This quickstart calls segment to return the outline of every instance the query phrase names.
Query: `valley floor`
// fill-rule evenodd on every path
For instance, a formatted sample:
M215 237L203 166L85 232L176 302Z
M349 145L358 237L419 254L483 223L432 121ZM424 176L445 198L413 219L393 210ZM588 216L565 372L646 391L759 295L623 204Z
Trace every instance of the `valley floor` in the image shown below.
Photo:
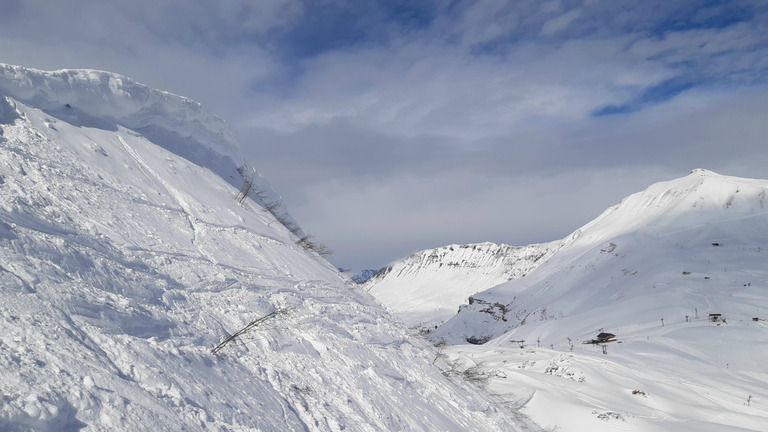
M624 330L626 337L619 343L609 343L604 354L601 346L584 344L575 341L572 348L567 340L554 344L534 341L523 348L516 342L495 340L485 345L458 345L442 349L446 364L459 364L458 369L472 368L486 380L485 388L511 408L516 408L546 430L563 432L596 431L764 431L768 422L768 375L764 365L761 372L739 366L757 359L739 357L740 353L729 346L728 340L738 339L735 335L764 335L768 334L768 325L764 322L736 322L719 326L703 320L655 327L643 326ZM706 358L715 358L718 362L712 363Z

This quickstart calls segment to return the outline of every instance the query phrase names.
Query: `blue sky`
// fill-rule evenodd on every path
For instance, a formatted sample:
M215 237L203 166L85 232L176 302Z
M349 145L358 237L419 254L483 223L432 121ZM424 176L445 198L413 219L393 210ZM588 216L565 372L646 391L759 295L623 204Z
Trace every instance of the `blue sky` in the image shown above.
M520 245L562 238L626 196L658 181L684 176L698 166L729 175L764 178L768 161L768 1L617 0L487 1L259 0L102 0L10 0L0 3L0 61L43 69L92 68L122 73L146 84L195 99L226 120L240 139L244 153L283 196L286 205L306 229L337 252L331 259L342 268L377 268L414 251L454 243L492 241Z

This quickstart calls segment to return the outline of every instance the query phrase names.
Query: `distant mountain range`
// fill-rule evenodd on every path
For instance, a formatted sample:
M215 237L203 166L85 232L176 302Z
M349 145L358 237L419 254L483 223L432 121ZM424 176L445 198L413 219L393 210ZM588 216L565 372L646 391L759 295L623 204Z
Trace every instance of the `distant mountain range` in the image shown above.
M768 418L768 375L765 367L768 348L768 181L727 176L698 168L683 178L658 183L621 201L563 240L520 248L490 244L454 246L425 251L396 262L366 285L370 292L411 325L439 324L427 329L432 342L449 345L450 358L462 358L489 374L492 391L526 401L520 405L538 424L566 431L601 430L763 430ZM606 341L597 336L602 333L614 336Z
M465 303L471 295L504 282L524 276L547 260L550 256L570 241L566 240L520 247L489 243L462 245L453 245L423 251L413 254L378 271L363 287L394 311L409 325L427 329L438 325L455 315L459 306Z

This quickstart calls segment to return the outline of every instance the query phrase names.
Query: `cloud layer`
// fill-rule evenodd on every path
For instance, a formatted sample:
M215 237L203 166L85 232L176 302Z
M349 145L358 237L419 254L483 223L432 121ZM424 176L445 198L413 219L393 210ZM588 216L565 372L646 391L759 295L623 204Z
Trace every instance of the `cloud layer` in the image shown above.
M47 69L83 67L121 72L148 84L196 99L227 120L241 139L245 153L283 195L286 204L302 225L337 252L332 261L354 269L378 267L416 250L452 243L490 241L523 244L554 240L570 233L628 194L655 182L683 175L700 166L729 175L764 178L768 71L768 5L751 1L472 1L415 2L359 0L179 1L10 0L0 4L0 61Z

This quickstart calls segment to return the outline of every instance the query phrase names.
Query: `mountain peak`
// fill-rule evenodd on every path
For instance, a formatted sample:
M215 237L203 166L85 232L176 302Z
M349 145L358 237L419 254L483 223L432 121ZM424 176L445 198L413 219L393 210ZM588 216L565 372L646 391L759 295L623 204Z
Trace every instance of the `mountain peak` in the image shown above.
M701 168L692 170L690 174L681 178L655 183L644 190L628 196L619 203L605 210L601 215L578 230L582 234L578 242L598 242L604 239L640 229L647 229L654 232L667 230L682 229L693 223L708 223L713 220L721 220L737 217L744 217L765 211L766 181L727 176Z
M702 176L700 177L711 176L716 176L720 175L712 171L702 168L696 168L692 170L691 170L690 174L695 175Z

